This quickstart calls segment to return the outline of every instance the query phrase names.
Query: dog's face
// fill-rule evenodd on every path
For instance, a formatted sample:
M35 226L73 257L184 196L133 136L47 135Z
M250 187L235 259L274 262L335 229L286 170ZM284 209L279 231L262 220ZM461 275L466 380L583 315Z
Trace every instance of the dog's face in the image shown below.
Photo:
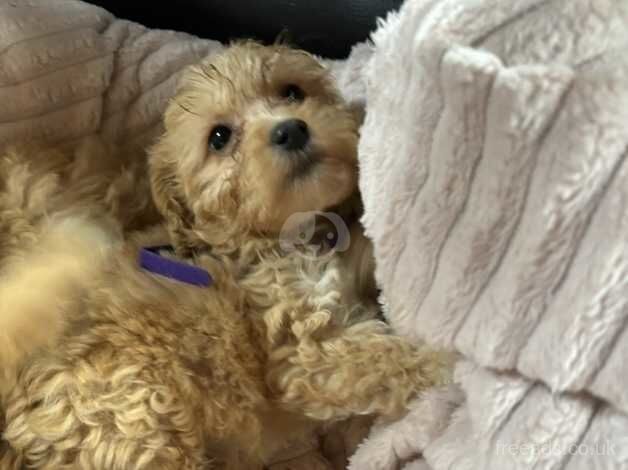
M224 231L222 221L240 229L244 228L264 233L278 233L286 219L296 212L322 210L341 202L354 192L357 182L357 146L359 118L339 96L332 84L325 68L309 54L282 46L264 47L251 42L232 46L220 54L186 71L177 94L166 111L164 135L152 151L151 164L153 190L157 205L175 230L191 231L201 238L218 227Z

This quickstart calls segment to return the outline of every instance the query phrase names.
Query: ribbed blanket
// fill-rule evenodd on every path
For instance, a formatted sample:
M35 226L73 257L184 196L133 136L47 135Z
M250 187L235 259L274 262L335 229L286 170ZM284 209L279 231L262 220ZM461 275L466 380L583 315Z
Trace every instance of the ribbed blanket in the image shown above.
M391 427L376 430L353 458L353 470L394 469L399 461L417 458L406 469L546 469L583 470L628 468L628 164L628 2L621 0L408 0L398 14L391 15L374 35L373 57L362 67L367 114L360 144L361 185L366 211L364 223L376 247L377 277L383 289L388 318L400 333L457 350L463 356L455 375L463 400L449 420L440 415L447 394L426 397L405 420Z

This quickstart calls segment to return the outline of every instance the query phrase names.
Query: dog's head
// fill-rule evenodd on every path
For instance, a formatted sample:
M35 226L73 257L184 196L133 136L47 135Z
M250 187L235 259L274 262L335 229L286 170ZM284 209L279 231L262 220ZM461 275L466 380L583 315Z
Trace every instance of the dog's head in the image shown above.
M175 242L189 248L199 244L219 244L232 238L236 232L279 233L284 222L294 213L321 210L340 203L355 191L357 182L357 149L359 117L341 98L333 86L327 70L311 55L282 45L267 47L252 43L240 43L184 71L178 91L165 112L165 133L151 151L151 182L156 205L165 217Z

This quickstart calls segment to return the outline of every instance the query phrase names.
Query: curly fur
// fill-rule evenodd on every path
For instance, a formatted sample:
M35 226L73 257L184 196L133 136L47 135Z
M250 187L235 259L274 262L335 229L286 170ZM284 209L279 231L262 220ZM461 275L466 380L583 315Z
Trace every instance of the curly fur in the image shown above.
M151 150L148 171L154 202L164 221L150 230L144 227L154 218L149 195L141 191L142 179L122 158L115 172L77 170L79 165L98 167L87 155L74 159L52 152L26 158L10 151L0 161L0 273L3 290L30 292L0 304L0 328L7 340L0 345L0 369L9 379L0 390L6 425L0 468L79 469L260 469L292 444L309 440L316 429L355 415L396 416L419 391L447 379L449 356L407 343L374 318L377 311L355 289L369 284L355 269L370 269L369 249L362 244L345 256L305 257L301 252L282 252L277 235L283 222L294 212L326 209L346 202L356 192L358 117L340 100L324 69L311 55L282 46L264 47L249 43L232 46L224 53L189 69L166 113L164 135ZM178 256L210 271L216 283L206 290L145 273L135 262L140 245L173 243ZM306 176L293 176L291 156L281 155L267 143L271 126L285 117L299 117L309 124L316 164ZM233 130L233 140L219 153L207 149L207 136L215 124L229 124ZM303 103L285 102L278 91L288 83L298 83L307 94ZM103 220L119 220L119 230L111 230ZM134 192L130 181L140 181Z

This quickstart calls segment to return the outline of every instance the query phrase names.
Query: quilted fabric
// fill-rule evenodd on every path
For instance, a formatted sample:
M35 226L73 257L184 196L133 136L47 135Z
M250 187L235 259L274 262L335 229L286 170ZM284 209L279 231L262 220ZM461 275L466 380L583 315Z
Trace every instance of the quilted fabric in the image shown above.
M98 7L71 0L17 0L0 2L0 145L16 140L31 140L66 141L101 132L105 139L119 143L148 141L158 128L162 111L176 84L177 75L185 66L222 47L218 42L197 39L184 33L152 30L131 22L117 19Z

